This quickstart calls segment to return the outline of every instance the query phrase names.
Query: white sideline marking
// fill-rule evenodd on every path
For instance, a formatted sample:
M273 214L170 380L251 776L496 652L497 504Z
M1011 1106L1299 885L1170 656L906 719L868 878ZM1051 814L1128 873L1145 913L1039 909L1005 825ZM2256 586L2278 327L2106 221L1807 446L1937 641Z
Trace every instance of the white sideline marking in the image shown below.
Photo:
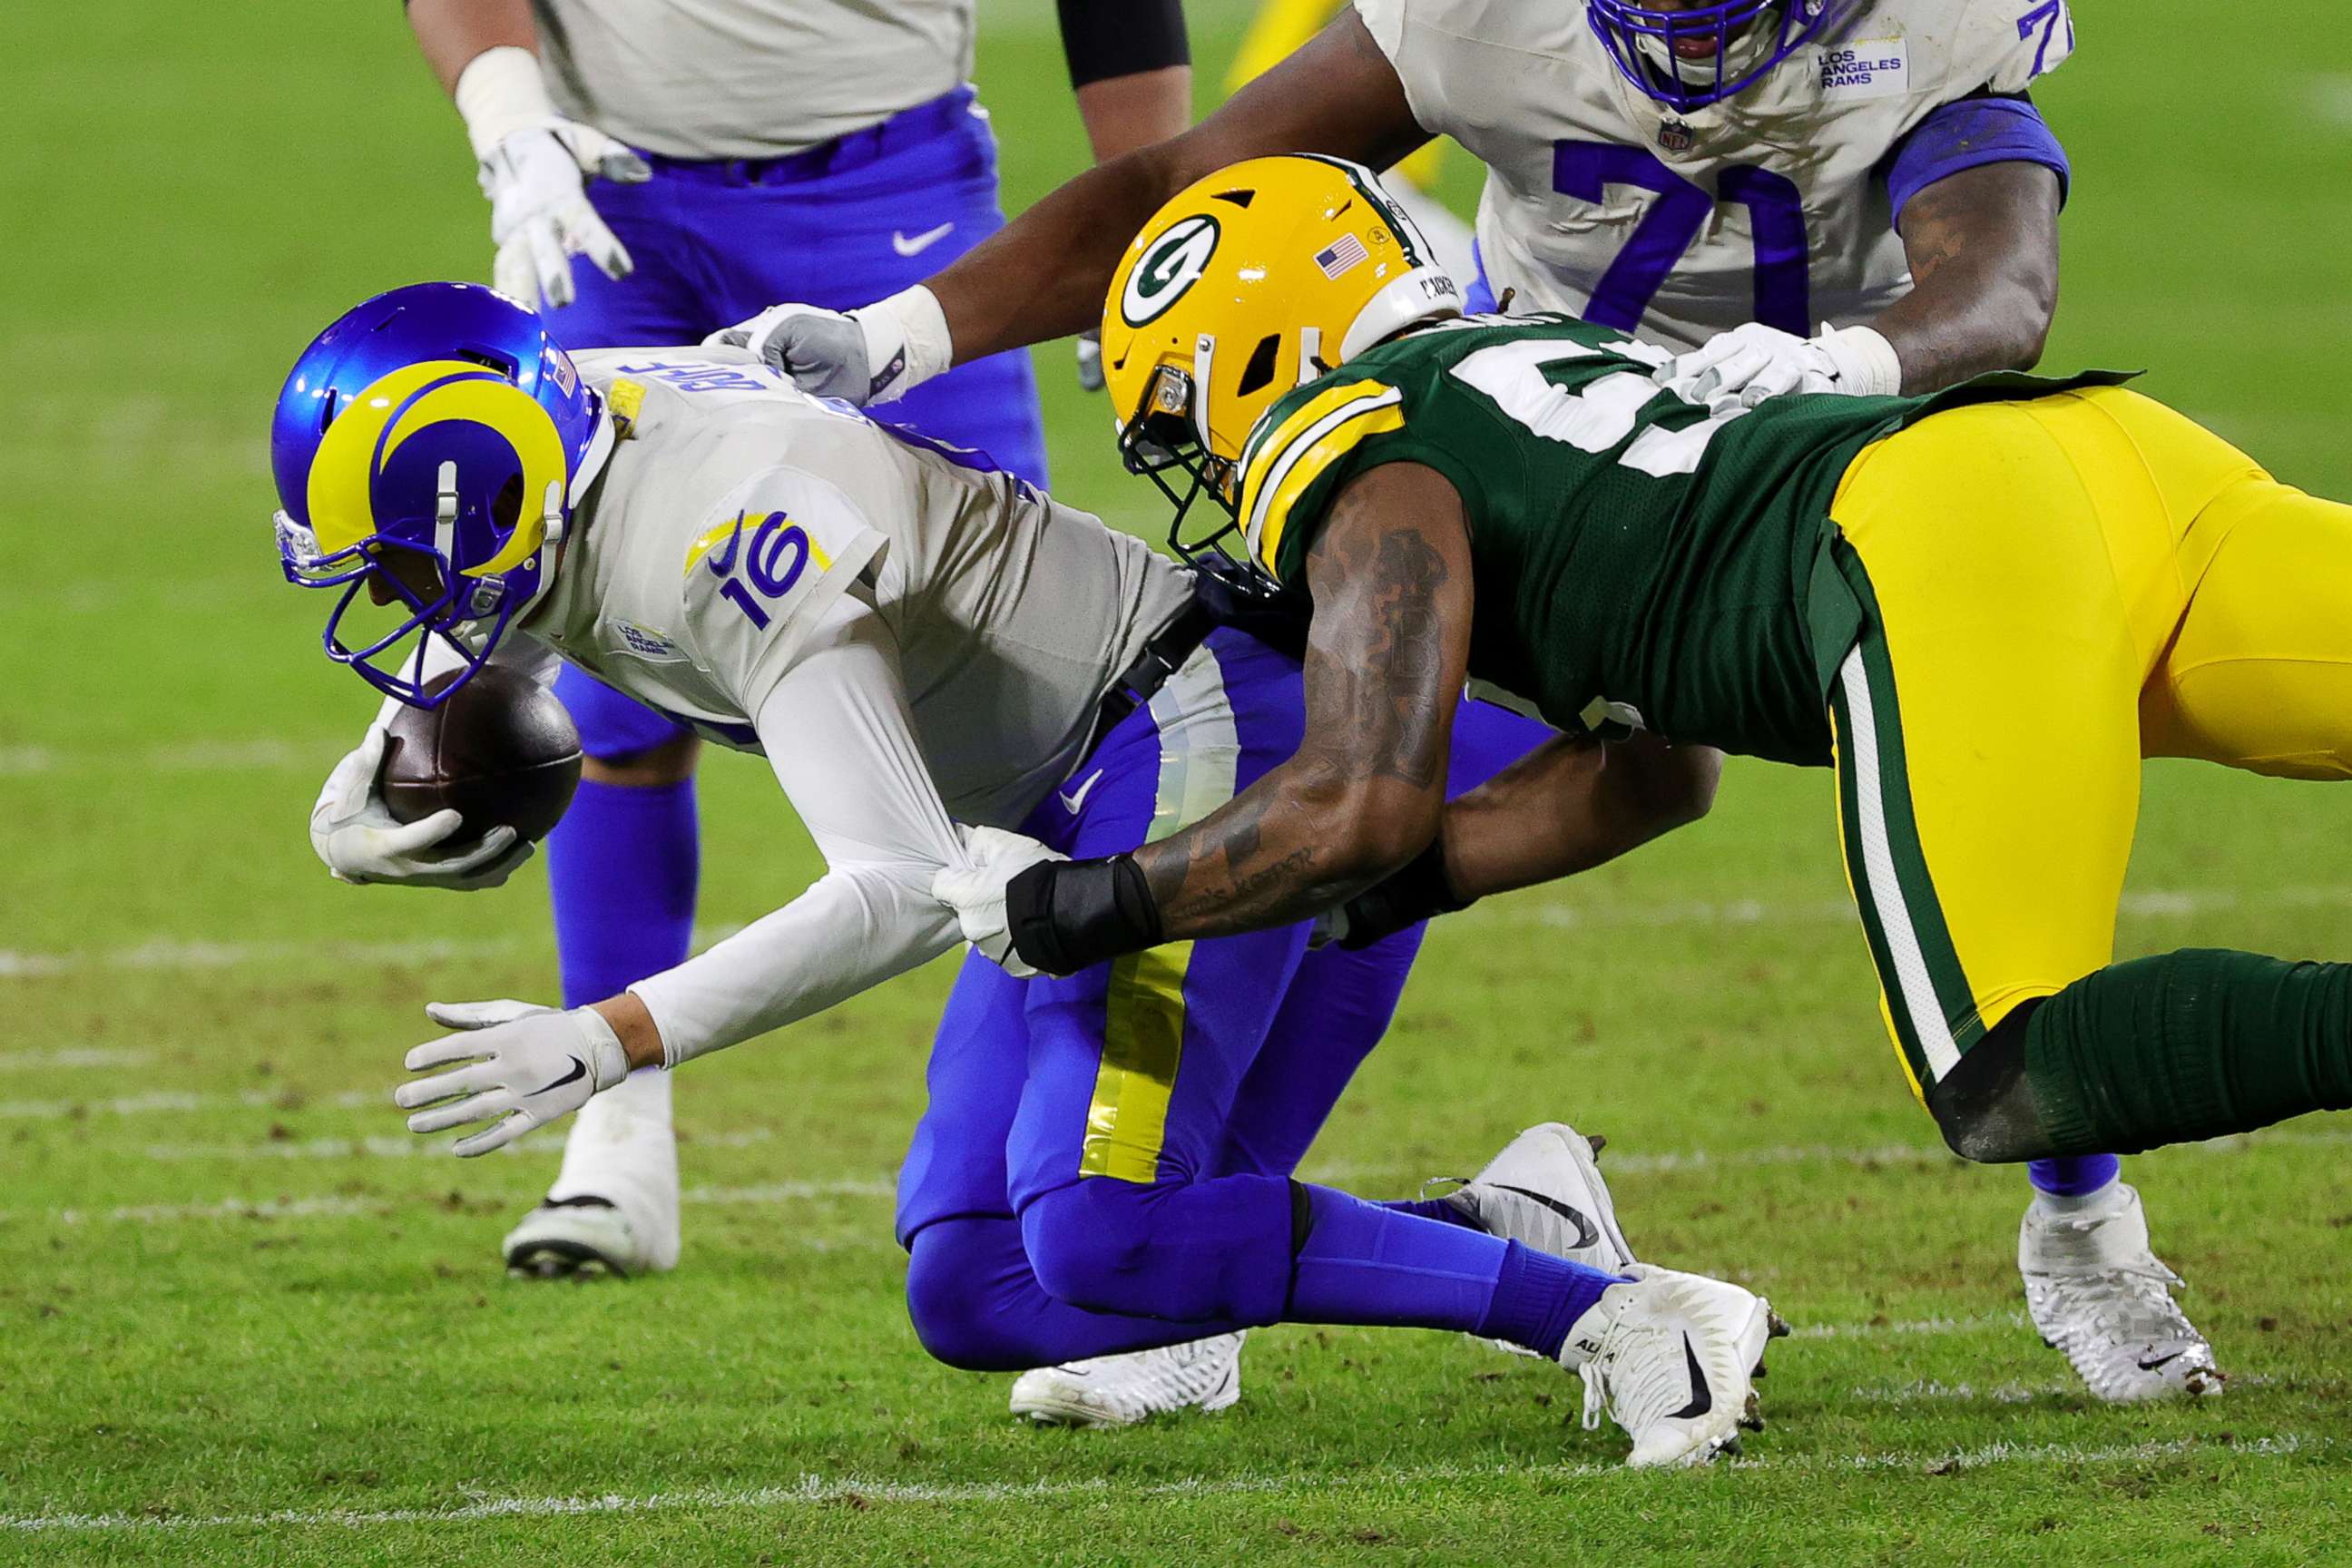
M499 1519L629 1515L695 1510L738 1511L801 1507L856 1498L865 1503L931 1505L1095 1497L1219 1497L1365 1486L1388 1486L1522 1477L1600 1480L1637 1474L1618 1464L1582 1463L1566 1466L1488 1467L1432 1466L1364 1473L1201 1478L1126 1486L1106 1479L931 1484L805 1475L794 1485L750 1488L704 1487L635 1496L484 1498L453 1507L374 1510L296 1510L183 1516L75 1512L0 1515L0 1528L24 1532L157 1532L268 1527L350 1529L415 1523L440 1524ZM2112 1465L2146 1463L2193 1454L2278 1458L2336 1448L2335 1440L2289 1433L2225 1444L2186 1438L2112 1447L1998 1443L1966 1448L1856 1454L1802 1454L1732 1461L1737 1470L1799 1473L1916 1468L1939 1474L1993 1466L2028 1464Z

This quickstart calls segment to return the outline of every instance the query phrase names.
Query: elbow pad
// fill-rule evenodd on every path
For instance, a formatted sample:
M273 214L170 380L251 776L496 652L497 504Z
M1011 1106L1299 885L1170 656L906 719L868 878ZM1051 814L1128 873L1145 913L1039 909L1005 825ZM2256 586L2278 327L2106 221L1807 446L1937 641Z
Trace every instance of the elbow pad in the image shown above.
M1056 0L1065 54L1074 89L1097 81L1191 63L1181 0Z

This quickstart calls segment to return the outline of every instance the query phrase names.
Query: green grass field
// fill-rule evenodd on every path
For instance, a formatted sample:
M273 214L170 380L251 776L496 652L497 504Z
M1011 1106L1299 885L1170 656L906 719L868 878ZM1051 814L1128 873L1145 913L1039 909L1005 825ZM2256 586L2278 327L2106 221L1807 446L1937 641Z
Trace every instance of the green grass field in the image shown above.
M1395 1033L1333 1119L1310 1171L1382 1195L1471 1166L1526 1121L1559 1115L1608 1134L1623 1220L1644 1254L1766 1288L1797 1326L1765 1385L1771 1426L1738 1465L1663 1478L1618 1471L1619 1437L1580 1431L1575 1383L1448 1335L1277 1329L1255 1339L1234 1412L1115 1435L1030 1432L1006 1419L1005 1383L931 1364L906 1325L886 1193L913 1116L945 964L681 1077L688 1249L674 1277L592 1289L509 1283L494 1247L553 1171L554 1139L468 1164L407 1135L386 1100L427 998L553 994L542 880L467 899L331 883L301 831L316 784L373 705L316 653L318 604L283 589L268 552L265 419L283 366L315 328L362 294L415 278L486 272L485 217L462 141L389 3L187 7L92 0L18 15L0 98L9 259L0 338L15 386L0 432L0 1562L253 1563L1501 1562L2306 1563L2351 1556L2352 1426L2343 1328L2352 1310L2352 1138L2325 1120L2130 1164L2234 1384L2195 1409L2092 1407L2023 1323L2012 1255L2023 1178L1953 1163L1907 1095L1876 1020L1865 952L1844 910L1825 776L1736 767L1711 820L1601 876L1475 910L1435 931ZM2352 64L2199 27L2189 0L2080 0L2083 53L2041 96L2077 164L2055 364L2122 363L2307 487L2352 494L2352 441L2336 353L2352 337L2352 248L2342 244ZM2151 769L2124 950L2200 942L2337 958L2352 952L2346 801L2316 790L2172 766ZM986 0L981 65L1016 205L1077 165L1081 145L1043 0ZM721 756L706 772L706 922L743 922L796 891L813 859L761 767ZM1141 529L1156 499L1111 463L1103 409L1075 390L1062 347L1040 353L1063 490ZM1195 42L1212 85L1246 9L1195 0ZM2341 25L2308 0L2273 36L2325 39Z

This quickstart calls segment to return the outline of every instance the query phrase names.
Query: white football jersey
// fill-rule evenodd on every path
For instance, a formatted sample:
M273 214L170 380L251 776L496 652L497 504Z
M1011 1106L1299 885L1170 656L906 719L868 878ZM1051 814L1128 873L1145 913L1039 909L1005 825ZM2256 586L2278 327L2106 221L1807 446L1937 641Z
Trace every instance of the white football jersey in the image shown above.
M1489 167L1476 228L1485 273L1496 295L1514 289L1513 310L1564 310L1683 349L1753 321L1809 336L1822 324L1867 321L1909 290L1911 278L1890 206L1885 163L1902 137L1938 106L1985 89L2015 94L2069 56L2074 38L2067 0L1871 0L1836 43L1808 45L1730 100L1684 113L1654 100L1623 78L1575 0L1355 0L1368 29L1398 72L1417 121L1430 131L1453 135Z
M549 91L560 110L642 150L687 159L755 159L792 153L862 128L954 89L971 75L975 26L972 0L532 0Z
M575 356L581 373L626 420L626 433L580 508L548 601L526 622L526 634L616 689L740 750L761 749L751 725L827 609L847 596L871 607L889 634L924 763L950 814L961 822L1013 826L1080 758L1103 694L1192 596L1184 573L1141 543L1001 472L963 467L938 449L899 439L849 406L810 397L740 349L597 349Z

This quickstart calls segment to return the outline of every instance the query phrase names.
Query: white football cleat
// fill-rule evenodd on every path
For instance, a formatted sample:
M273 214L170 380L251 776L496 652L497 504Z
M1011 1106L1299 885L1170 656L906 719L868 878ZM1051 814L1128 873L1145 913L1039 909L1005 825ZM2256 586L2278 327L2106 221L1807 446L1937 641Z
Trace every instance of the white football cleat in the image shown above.
M1239 1359L1246 1331L1237 1331L1160 1348L1082 1360L1024 1373L1013 1384L1010 1404L1012 1414L1038 1424L1097 1428L1136 1425L1155 1415L1190 1408L1210 1413L1232 1406L1240 1396Z
M2064 1352L2095 1397L2114 1404L2219 1394L2226 1378L2217 1368L2210 1346L2174 1301L2169 1290L2185 1283L2152 1253L2143 1205L2135 1188L2117 1181L2113 1193L2080 1213L2053 1213L2038 1199L2028 1207L2020 1231L2019 1265L2032 1321L2048 1344Z
M1584 1426L1597 1429L1603 1409L1633 1439L1630 1468L1695 1466L1738 1448L1740 1429L1762 1430L1763 1423L1752 1380L1763 1373L1762 1358L1768 1341L1789 1331L1763 1298L1730 1283L1636 1263L1627 1267L1633 1279L1611 1287L1572 1327L1559 1354L1560 1363L1585 1380Z
M1605 1141L1584 1136L1562 1122L1547 1122L1522 1131L1475 1176L1441 1199L1477 1228L1549 1254L1612 1273L1623 1273L1635 1258L1617 1224L1612 1200L1595 1159Z
M680 1250L679 1183L667 1073L642 1071L587 1101L569 1132L560 1174L546 1197L506 1237L501 1249L510 1275L551 1279L599 1272L625 1278L667 1271L676 1267Z
M1455 1209L1474 1228L1610 1273L1623 1273L1635 1258L1617 1224L1612 1200L1596 1163L1606 1140L1584 1135L1564 1123L1548 1121L1520 1132L1477 1173L1440 1200ZM1481 1342L1507 1353L1532 1357L1538 1353L1504 1340Z

